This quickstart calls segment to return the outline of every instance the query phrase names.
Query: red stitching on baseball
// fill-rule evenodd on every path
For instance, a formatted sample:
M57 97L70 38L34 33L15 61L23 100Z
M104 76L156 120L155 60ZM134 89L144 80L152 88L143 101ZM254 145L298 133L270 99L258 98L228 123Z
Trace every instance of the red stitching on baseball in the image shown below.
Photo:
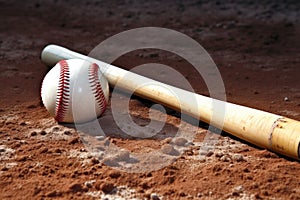
M59 122L63 121L63 119L67 110L69 105L70 93L70 73L68 63L64 60L63 60L59 62L60 68L60 72L59 83L57 93L56 104L56 108L55 119Z
M97 64L93 63L89 66L89 79L92 90L92 91L94 94L96 101L97 102L99 107L100 107L102 111L101 115L104 112L107 106L107 102L104 94L103 91L99 78L98 73L99 67Z

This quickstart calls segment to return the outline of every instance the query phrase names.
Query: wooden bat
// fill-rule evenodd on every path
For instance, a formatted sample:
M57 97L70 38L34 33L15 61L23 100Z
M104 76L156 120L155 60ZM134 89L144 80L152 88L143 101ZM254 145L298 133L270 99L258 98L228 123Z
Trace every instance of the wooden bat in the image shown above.
M102 72L105 76L112 87L117 86L129 92L134 92L134 94L143 98L148 99L189 115L210 124L231 134L241 139L249 142L260 147L266 148L277 153L282 154L295 159L300 159L300 122L292 119L271 113L239 105L218 100L204 96L168 85L145 77L103 62L56 45L48 45L42 50L41 58L44 63L49 66L54 66L59 60L77 58L87 60L98 64ZM214 105L226 109L220 115L216 114Z

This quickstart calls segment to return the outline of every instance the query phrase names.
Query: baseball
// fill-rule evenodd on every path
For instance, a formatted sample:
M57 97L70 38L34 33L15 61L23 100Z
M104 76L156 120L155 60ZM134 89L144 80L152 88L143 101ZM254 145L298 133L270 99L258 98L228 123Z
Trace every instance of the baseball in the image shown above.
M42 83L41 91L41 95L43 103L46 108L51 115L54 116L55 120L59 122L70 123L82 123L90 121L100 116L105 110L108 103L109 95L109 87L106 79L101 72L98 65L81 59L71 59L67 60L60 60L46 75Z

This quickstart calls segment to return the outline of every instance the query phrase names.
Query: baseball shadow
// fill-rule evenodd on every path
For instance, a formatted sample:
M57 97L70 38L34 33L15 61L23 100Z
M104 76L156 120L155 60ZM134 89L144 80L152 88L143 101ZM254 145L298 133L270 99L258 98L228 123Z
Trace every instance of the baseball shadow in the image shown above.
M199 128L209 131L214 134L222 132L218 129L204 122L187 115L171 109L165 106L164 106L165 113L158 109L152 106L157 103L144 99L134 95L130 96L126 93L122 91L116 91L125 98L129 98L131 102L132 101L138 102L138 106L134 108L137 112L131 113L128 111L127 115L130 115L131 119L137 126L141 127L141 130L152 122L157 123L164 123L163 127L154 135L146 133L143 135L152 135L148 137L136 137L123 131L116 122L113 115L112 109L110 103L102 115L96 119L92 121L80 124L76 123L77 124L62 123L60 124L67 127L76 129L82 133L94 137L105 137L126 139L133 140L142 140L146 139L157 140L163 140L167 138L173 138L177 136L180 128L177 126L182 126L181 121L185 122L185 126L189 126L191 130ZM171 116L172 120L162 122L158 120L145 117L145 109L146 107L149 113L150 109L155 110L157 114L165 114L166 117ZM142 114L138 111L144 109Z

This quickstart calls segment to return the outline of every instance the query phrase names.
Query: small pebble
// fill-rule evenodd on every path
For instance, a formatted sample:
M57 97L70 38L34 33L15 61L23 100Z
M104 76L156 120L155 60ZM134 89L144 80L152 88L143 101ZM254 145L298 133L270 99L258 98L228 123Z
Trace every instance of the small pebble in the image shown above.
M176 138L175 138L173 142L174 142L175 145L181 146L185 146L188 141L184 138L180 137Z
M151 193L150 197L151 199L152 200L160 200L159 196L155 193Z
M239 154L234 154L233 156L233 160L237 161L238 162L244 161L244 159L243 155Z
M219 151L215 153L215 157L221 158L224 154L223 152Z
M223 155L220 159L221 161L226 162L230 162L231 160L231 158L227 155Z
M208 157L212 156L214 153L212 150L209 150L206 155Z
M209 157L213 155L215 153L211 150L205 150L207 149L203 150L200 150L199 154L205 156Z
M105 136L95 136L95 140L96 139L100 141L104 140L105 138Z
M91 188L96 181L97 180L92 180L91 181L87 181L83 184L88 188Z
M166 145L163 145L161 149L162 153L170 155L177 156L179 155L179 153L176 149L175 150L173 146L169 144L164 144Z
M284 101L289 101L289 98L288 97L284 97Z
M244 190L243 186L241 185L238 186L234 188L233 189L232 195L237 196L239 196Z
M22 162L26 161L28 158L27 156L20 156L16 158L17 161Z

